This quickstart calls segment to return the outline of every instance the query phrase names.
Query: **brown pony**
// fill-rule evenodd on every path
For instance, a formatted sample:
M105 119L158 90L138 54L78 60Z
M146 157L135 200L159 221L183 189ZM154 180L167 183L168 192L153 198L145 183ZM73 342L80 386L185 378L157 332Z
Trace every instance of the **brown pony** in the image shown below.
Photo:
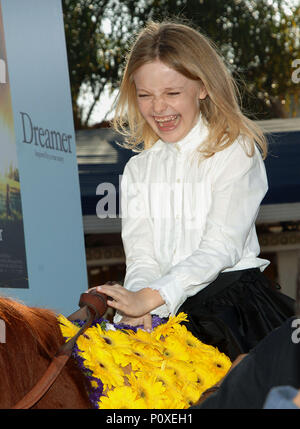
M0 318L5 324L5 342L0 343L0 408L10 408L23 398L42 376L59 348L64 342L55 313L52 310L28 307L9 298L0 297ZM63 370L49 390L33 408L40 409L73 409L92 408L87 391L89 387L87 380L71 357Z

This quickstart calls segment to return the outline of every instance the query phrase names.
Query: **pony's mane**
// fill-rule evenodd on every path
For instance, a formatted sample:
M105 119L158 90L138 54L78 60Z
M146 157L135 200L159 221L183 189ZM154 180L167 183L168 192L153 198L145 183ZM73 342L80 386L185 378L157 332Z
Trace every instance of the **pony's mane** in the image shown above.
M59 326L55 312L48 309L28 307L21 303L6 297L0 297L0 318L5 322L5 342L0 344L0 408L10 406L15 403L25 395L35 384L40 379L51 360L57 352L59 348L64 342ZM81 389L86 390L83 382L84 378L71 359L66 366L76 380L79 384Z
M45 309L32 307L28 307L17 301L7 298L0 297L0 318L5 322L6 330L6 343L11 345L11 341L15 342L14 347L21 343L34 342L36 349L46 358L51 359L57 351L57 347L64 342L57 320L55 313L49 309ZM24 355L28 348L24 343L25 349L22 348Z

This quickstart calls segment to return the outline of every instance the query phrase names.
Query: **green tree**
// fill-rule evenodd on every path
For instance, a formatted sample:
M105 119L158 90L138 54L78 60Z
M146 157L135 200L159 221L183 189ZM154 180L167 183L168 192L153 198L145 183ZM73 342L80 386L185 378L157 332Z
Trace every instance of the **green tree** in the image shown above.
M91 112L93 107L98 100L105 84L115 80L115 70L110 64L112 60L116 61L117 53L111 54L112 47L110 40L106 37L100 24L109 1L63 0L63 8L70 77L71 83L71 91L75 128L80 128L88 123L89 113L84 119L82 108L79 106L78 101L81 89L85 86L91 90L93 95L93 100L89 108Z
M91 115L106 86L112 91L118 87L121 71L127 44L135 28L146 21L134 16L135 12L141 17L144 10L142 2L136 1L102 0L62 0L65 30L71 86L71 91L75 128L87 127ZM81 93L88 90L92 97L85 115L83 109L79 104L78 100Z
M153 18L167 17L173 14L182 17L186 17L194 26L213 40L219 48L232 72L240 86L242 98L242 104L248 116L263 119L278 117L283 117L297 112L289 112L286 105L290 98L297 99L300 89L292 80L293 60L300 58L300 43L299 36L300 14L300 5L291 6L291 1L281 0L274 1L266 0L228 0L224 1L214 0L169 0L157 1L153 0Z
M176 18L181 21L185 20L210 38L215 42L240 86L243 109L248 116L260 119L283 117L291 113L290 101L297 105L297 98L299 94L299 86L292 81L293 60L300 58L299 41L300 5L290 6L290 2L283 0L272 1L265 0L114 0L63 0L63 4L75 124L76 128L87 127L90 117L106 85L112 90L118 87L126 48L133 32L150 19ZM92 95L87 114L83 114L82 107L78 105L79 94L88 87Z

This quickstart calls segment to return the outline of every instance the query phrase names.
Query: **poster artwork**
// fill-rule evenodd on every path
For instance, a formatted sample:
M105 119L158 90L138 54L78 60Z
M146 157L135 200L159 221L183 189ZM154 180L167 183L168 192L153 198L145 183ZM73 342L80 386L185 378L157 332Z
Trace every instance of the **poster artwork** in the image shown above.
M28 288L28 282L26 258L24 230L22 210L19 173L13 115L10 86L8 76L7 60L1 4L0 2L0 288Z

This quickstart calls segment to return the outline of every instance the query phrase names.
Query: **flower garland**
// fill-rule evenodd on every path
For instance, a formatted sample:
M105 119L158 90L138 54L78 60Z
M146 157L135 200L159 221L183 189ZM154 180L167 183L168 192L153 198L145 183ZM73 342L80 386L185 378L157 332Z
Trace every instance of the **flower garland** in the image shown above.
M78 339L72 355L91 382L92 390L90 394L90 398L95 408L104 409L120 409L124 408L133 409L185 409L197 402L203 392L225 376L231 365L230 359L214 347L204 344L191 334L181 322L186 320L186 316L183 312L176 316L171 316L167 321L153 317L154 329L150 332L121 325L113 325L102 319L98 320L82 335ZM73 323L60 314L58 318L63 336L67 340L77 333L81 322Z

